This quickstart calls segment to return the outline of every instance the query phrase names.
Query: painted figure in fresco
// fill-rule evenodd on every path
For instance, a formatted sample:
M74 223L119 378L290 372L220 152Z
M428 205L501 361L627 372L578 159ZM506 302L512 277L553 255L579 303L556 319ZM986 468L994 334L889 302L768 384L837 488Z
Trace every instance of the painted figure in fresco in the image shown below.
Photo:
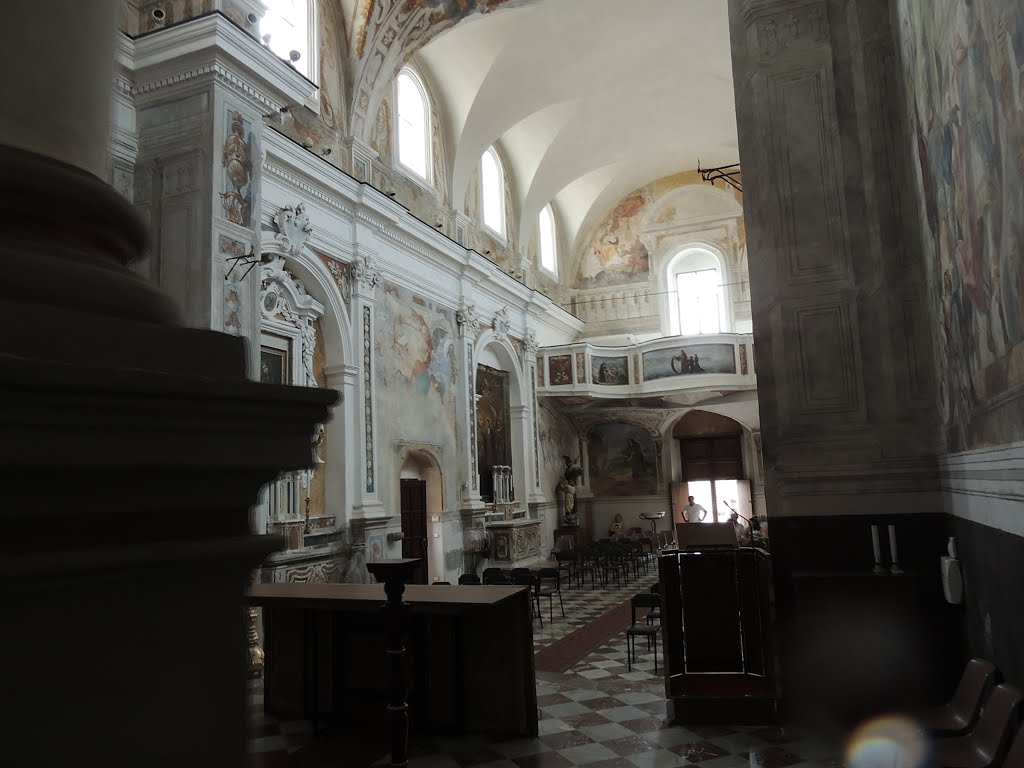
M221 193L223 207L229 220L239 225L248 226L249 221L250 205L247 190L251 178L252 164L250 148L246 140L246 130L244 120L240 112L233 110L230 133L225 140L222 151L222 164L225 169L226 176L232 188Z
M685 349L681 349L679 355L674 356L671 360L671 367L674 372L681 375L704 372L699 363L699 356L695 354L691 356L687 355Z
M638 441L630 437L627 444L626 453L630 466L632 479L637 480L643 478L646 473L646 462L642 448Z

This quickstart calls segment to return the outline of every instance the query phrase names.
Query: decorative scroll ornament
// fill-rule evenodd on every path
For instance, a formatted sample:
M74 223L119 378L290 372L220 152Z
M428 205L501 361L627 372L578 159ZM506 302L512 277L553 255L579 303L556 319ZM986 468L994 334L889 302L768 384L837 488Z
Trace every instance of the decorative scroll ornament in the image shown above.
M355 283L360 287L366 289L372 289L377 287L382 281L382 277L381 270L375 266L373 258L366 254L361 254L357 256L352 265L352 272Z
M535 358L539 349L539 345L537 341L536 334L533 329L528 329L525 335L524 342L525 350L527 358L531 359Z
M277 232L275 238L286 251L296 257L308 241L313 231L308 216L305 212L304 204L300 203L294 207L286 206L273 215L272 220Z
M481 323L479 315L473 303L465 303L456 313L456 320L464 336L475 339L479 332Z
M492 322L492 328L495 334L498 339L504 339L508 337L510 326L510 322L508 317L507 306L497 312Z

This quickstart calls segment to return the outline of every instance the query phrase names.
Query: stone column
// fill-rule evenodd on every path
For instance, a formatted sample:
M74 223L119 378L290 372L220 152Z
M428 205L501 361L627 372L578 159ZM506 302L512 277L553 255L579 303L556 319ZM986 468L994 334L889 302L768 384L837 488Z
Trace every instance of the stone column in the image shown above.
M313 426L327 418L337 393L317 389L285 390L249 382L242 339L176 326L177 308L165 295L124 266L143 252L148 233L125 200L96 176L104 173L111 86L116 0L30 2L14 0L3 5L5 22L15 31L1 48L3 112L0 116L0 207L8 214L0 258L6 278L0 288L0 473L5 489L0 567L4 612L0 658L15 660L4 672L4 692L19 703L6 717L8 761L20 765L102 764L112 766L246 766L246 628L243 595L250 571L281 541L249 534L249 511L261 486L282 471L310 466Z
M902 109L889 0L730 0L730 21L751 292L766 491L778 613L784 627L795 617L791 576L794 571L823 567L815 542L829 548L829 568L871 571L870 524L880 517L935 512L939 507L934 465L937 430L930 389L931 345L918 256L901 223L902 188L911 177L903 171ZM921 547L918 552L920 570L934 570L934 556ZM934 524L923 517L909 524L924 532Z
M539 349L534 330L527 330L524 342L524 352L522 362L522 369L527 380L524 384L523 391L529 402L529 433L526 435L529 471L528 498L529 503L541 503L547 500L547 494L550 490L541 487L542 472L540 466L539 421L539 406L537 396L537 353Z

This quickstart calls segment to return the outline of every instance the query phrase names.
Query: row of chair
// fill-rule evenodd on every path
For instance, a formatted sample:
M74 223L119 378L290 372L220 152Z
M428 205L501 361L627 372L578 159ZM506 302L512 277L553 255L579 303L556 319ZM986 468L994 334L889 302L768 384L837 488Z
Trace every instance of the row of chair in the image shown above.
M549 620L553 621L553 601L556 596L559 600L561 613L564 619L565 614L561 591L561 572L556 568L541 568L535 573L527 568L514 568L509 571L494 567L484 569L482 578L473 574L462 574L457 581L461 585L515 585L531 587L531 599L542 627L543 621L540 602L541 598L547 598L549 602ZM434 582L434 584L448 584L448 582Z
M944 705L918 713L915 720L935 737L934 753L936 765L951 768L989 768L993 766L1008 768L1024 768L1024 726L1020 721L1020 711L1024 698L1018 690L1005 683L997 684L999 673L994 665L984 659L972 659L967 665L953 698Z
M645 546L645 540L621 539L617 540L605 539L575 550L561 551L555 553L559 571L564 572L570 585L574 576L578 587L582 588L586 575L590 574L591 588L595 589L599 581L606 588L614 577L616 588L630 581L632 570L632 578L639 578L642 570L646 576L649 566L654 559L653 548Z

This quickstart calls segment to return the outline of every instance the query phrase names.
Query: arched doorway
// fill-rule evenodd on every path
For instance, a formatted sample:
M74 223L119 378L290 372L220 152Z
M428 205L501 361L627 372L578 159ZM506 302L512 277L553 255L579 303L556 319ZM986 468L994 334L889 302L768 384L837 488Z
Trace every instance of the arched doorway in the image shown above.
M405 445L399 451L399 491L403 558L420 558L422 563L409 582L423 584L443 579L444 573L444 558L441 519L443 504L443 479L439 461L430 449Z
M709 523L728 521L732 513L737 513L746 521L753 517L750 476L744 460L744 426L732 418L708 411L692 410L683 415L672 428L672 439L677 442L679 467L673 468L673 473L680 481L671 483L673 519L675 523L684 522L684 509L692 495L695 504L707 511L706 515L698 512L700 518L686 521Z

